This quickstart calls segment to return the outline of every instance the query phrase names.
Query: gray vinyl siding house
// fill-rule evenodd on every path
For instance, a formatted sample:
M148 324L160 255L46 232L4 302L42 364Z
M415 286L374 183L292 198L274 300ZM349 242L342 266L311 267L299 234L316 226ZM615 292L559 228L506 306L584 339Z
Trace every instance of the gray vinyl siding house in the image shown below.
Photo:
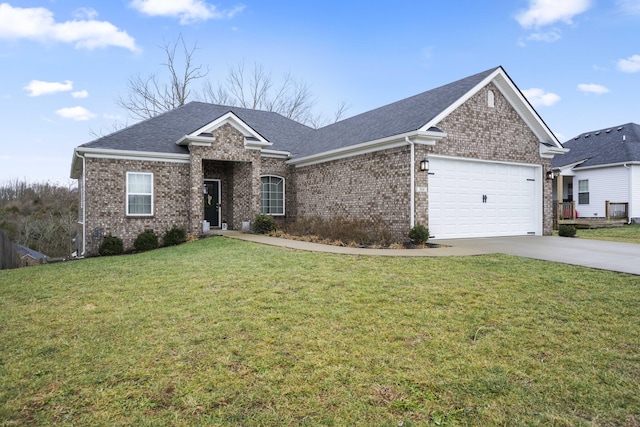
M312 217L374 220L384 225L398 241L405 241L408 230L416 224L426 225L434 238L448 238L552 233L552 180L546 179L553 157L566 151L502 68L497 67L423 93L341 121L316 130L272 112L193 102L75 148L70 176L79 180L80 197L79 254L94 255L105 234L121 237L128 249L139 232L151 228L159 234L177 224L191 233L201 234L204 226L240 230L260 212L271 214L283 222Z
M561 204L562 219L625 219L629 222L640 223L640 125L633 123L627 123L611 127L585 132L565 142L563 146L570 150L568 154L553 159L553 166L555 177L553 199Z

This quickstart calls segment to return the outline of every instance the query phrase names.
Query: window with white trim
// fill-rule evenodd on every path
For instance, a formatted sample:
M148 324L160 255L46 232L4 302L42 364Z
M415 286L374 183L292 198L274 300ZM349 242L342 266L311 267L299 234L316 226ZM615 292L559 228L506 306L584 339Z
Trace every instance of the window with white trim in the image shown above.
M134 216L149 216L153 215L153 174L149 173L127 172L126 177L127 182L126 183L126 209L127 215Z
M284 215L285 210L284 197L285 191L284 178L273 175L266 175L261 177L261 213L273 215Z
M589 181L587 180L578 180L578 204L589 204Z

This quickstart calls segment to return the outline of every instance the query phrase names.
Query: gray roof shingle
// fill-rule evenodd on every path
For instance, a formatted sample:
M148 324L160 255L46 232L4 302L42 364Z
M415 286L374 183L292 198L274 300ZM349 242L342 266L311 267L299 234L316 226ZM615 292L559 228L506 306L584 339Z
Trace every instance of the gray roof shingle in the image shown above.
M491 69L422 93L352 117L319 129L314 134L310 143L299 146L293 154L297 156L304 156L316 154L365 142L372 141L417 130L421 128L468 92L493 72L500 67L496 67Z
M640 125L633 123L628 123L622 125L583 133L565 142L563 146L570 149L568 153L553 158L551 165L555 168L579 162L586 159L584 163L580 164L577 168L632 162L640 162Z
M145 151L178 154L188 154L188 147L175 144L179 139L214 121L227 113L232 112L263 137L273 143L272 150L285 150L298 140L307 138L313 129L273 112L255 110L197 102L191 102L177 108L82 145L80 147L138 151Z
M316 130L272 112L217 105L199 102L191 102L175 109L82 145L80 147L179 154L188 154L188 147L175 144L182 137L193 132L229 112L233 113L272 144L271 149L291 152L294 157L311 155L349 146L418 130L459 99L493 72L500 67L496 67L431 90L355 116Z

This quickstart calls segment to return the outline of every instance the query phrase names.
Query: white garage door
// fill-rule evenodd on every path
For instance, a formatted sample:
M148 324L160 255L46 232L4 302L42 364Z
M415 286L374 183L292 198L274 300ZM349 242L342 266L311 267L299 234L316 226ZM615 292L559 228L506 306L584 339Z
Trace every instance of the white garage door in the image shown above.
M429 202L429 230L434 239L525 235L541 233L542 221L540 169L534 166L430 157L428 192Z

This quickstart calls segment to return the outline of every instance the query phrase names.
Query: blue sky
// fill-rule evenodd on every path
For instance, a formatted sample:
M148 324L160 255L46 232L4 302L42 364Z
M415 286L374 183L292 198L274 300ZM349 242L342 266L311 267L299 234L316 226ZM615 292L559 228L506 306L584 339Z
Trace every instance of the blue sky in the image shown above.
M611 0L363 1L165 0L0 0L0 183L16 179L67 183L73 148L113 129L115 121L135 123L116 103L117 96L127 94L127 78L161 71L165 58L161 46L182 36L188 46L198 44L195 60L209 68L208 79L214 83L225 78L229 66L259 63L277 79L287 72L309 86L316 100L316 111L330 116L343 101L349 106L348 117L485 70L501 64L562 142L582 132L630 122L640 123L640 0Z

